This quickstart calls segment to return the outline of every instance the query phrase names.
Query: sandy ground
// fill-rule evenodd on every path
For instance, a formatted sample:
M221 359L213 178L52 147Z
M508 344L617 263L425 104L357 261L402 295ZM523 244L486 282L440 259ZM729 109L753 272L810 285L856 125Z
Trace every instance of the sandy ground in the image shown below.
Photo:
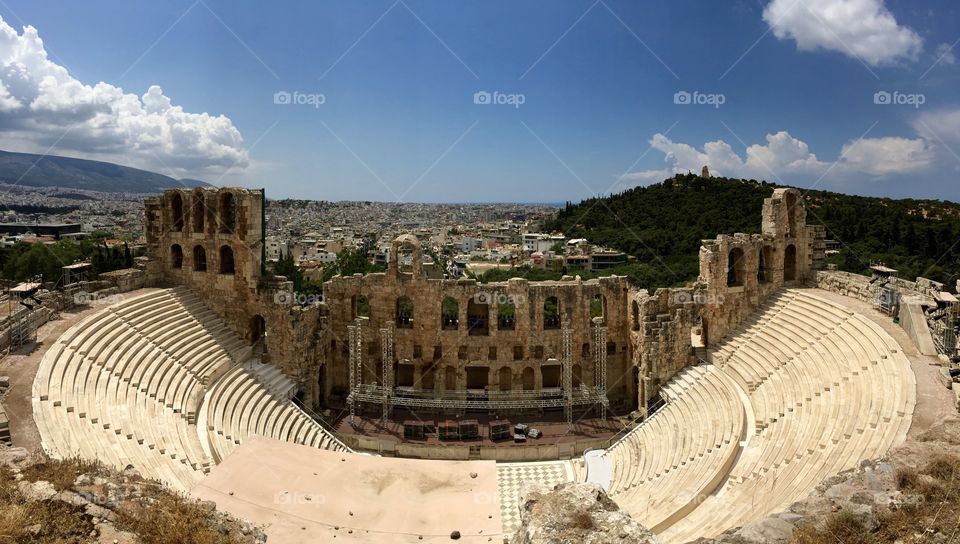
M11 439L14 447L22 447L33 453L40 450L40 437L33 417L32 404L32 387L39 363L47 349L69 328L83 319L105 308L102 304L92 304L61 312L58 318L43 325L37 330L36 341L23 346L0 359L0 375L10 377L10 389L3 401L10 423ZM155 289L140 289L123 295L130 297L150 292Z
M242 445L191 491L195 497L216 502L218 508L263 526L271 542L418 543L451 542L451 533L460 531L459 543L502 542L502 534L496 463L489 461L429 461L379 457L322 450L255 436Z
M893 323L892 318L873 309L871 305L862 301L820 289L810 289L813 293L861 314L877 323L899 343L904 353L910 361L917 380L917 403L908 437L912 438L925 431L945 417L956 414L953 404L954 400L951 391L939 383L937 376L940 366L939 358L922 355L907 334L900 326Z

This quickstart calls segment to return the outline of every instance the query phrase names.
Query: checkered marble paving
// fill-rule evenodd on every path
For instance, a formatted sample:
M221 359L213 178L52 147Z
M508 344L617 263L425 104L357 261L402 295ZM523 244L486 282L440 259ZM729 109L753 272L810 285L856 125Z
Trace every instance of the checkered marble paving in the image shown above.
M551 486L564 482L575 481L576 477L572 461L557 461L553 462L505 463L497 463L498 486L501 503L501 515L504 535L510 537L520 524L520 492L523 483L529 481L547 484Z

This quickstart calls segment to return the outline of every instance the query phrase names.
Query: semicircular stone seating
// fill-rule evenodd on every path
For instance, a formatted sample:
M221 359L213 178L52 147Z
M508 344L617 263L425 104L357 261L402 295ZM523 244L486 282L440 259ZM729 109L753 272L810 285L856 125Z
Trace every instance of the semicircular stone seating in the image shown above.
M905 440L916 402L916 381L910 363L897 344L877 323L802 289L788 289L773 296L710 354L711 364L686 369L662 388L667 404L605 452L615 461L609 489L615 501L669 544L713 536L784 508L808 495L819 482L866 459L878 457Z
M185 287L140 294L89 316L66 331L43 355L33 386L33 408L43 448L51 457L96 459L121 470L132 465L145 477L159 480L178 490L189 490L246 436L257 434L319 447L346 449L343 445L278 391L276 372L257 371L251 361L251 347ZM240 413L240 409L261 415L259 421L247 418L216 420L211 414ZM232 386L242 384L244 396L235 396ZM207 406L211 398L218 399L215 410Z

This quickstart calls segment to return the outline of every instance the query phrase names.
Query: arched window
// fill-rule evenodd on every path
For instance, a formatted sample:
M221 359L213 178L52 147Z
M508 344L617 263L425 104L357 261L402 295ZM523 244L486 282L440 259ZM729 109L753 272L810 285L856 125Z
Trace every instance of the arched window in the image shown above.
M544 323L543 326L544 329L560 329L560 312L559 303L557 297L550 296L544 301L543 310Z
M200 245L198 245L193 248L193 269L196 271L206 271L207 269L206 253L204 247Z
M728 286L740 286L744 285L746 264L743 250L740 248L735 248L728 254L727 283Z
M396 306L396 326L399 328L412 328L414 307L411 299L406 296L402 296L397 299Z
M234 233L236 220L236 207L234 195L230 192L223 192L220 197L219 208L220 224L220 233Z
M635 300L631 303L632 313L632 330L636 331L640 331L640 314L639 303Z
M365 295L355 295L352 300L353 317L370 317L370 307L368 299Z
M171 265L174 269L181 269L183 264L183 252L181 246L177 244L173 244L170 249Z
M516 314L516 305L508 301L498 302L497 309L497 326L499 330L515 330Z
M441 330L457 330L459 323L459 304L456 299L449 297L445 297L441 303Z
M489 334L488 322L489 320L489 305L485 302L478 301L476 297L472 297L469 301L467 306L468 328L468 334L472 336L485 336Z
M784 281L792 281L796 280L797 261L797 255L796 248L792 243L785 248L784 257Z
M224 245L220 248L219 255L219 265L221 274L235 274L235 266L233 250L229 245Z
M510 391L512 386L512 373L510 367L501 367L498 372L498 383L500 391Z
M760 283L766 283L771 280L770 275L769 265L772 261L772 246L763 246L758 255L758 272L757 276Z
M528 391L535 389L535 374L533 368L527 367L522 372L521 380L523 390Z
M602 294L597 294L592 297L590 301L590 306L589 308L591 321L595 318L605 318L605 311L606 307L605 298Z
M255 344L263 338L266 332L265 319L260 315L255 315L250 318L249 325L249 332L251 343Z
M205 214L205 210L204 195L202 191L198 190L194 194L192 211L194 232L196 233L200 233L204 232Z
M171 199L172 225L172 230L176 232L182 232L184 225L184 214L183 199L179 192L176 192Z

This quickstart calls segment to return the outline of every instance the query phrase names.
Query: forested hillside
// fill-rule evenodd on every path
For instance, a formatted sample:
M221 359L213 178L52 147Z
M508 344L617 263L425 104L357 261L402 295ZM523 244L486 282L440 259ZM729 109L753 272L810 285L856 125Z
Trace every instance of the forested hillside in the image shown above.
M621 267L617 272L631 275L647 287L678 285L695 279L698 272L697 254L702 239L715 237L718 233L759 232L763 199L771 195L776 185L752 180L701 177L688 174L676 176L658 184L636 188L607 197L586 200L575 205L569 203L547 227L571 237L584 237L595 243L620 249L637 257L637 264ZM827 225L828 238L842 242L840 254L828 258L844 270L863 272L872 261L882 261L901 271L900 275L911 279L920 275L948 283L952 287L960 273L960 204L945 201L901 200L847 195L822 191L804 191L809 223Z

